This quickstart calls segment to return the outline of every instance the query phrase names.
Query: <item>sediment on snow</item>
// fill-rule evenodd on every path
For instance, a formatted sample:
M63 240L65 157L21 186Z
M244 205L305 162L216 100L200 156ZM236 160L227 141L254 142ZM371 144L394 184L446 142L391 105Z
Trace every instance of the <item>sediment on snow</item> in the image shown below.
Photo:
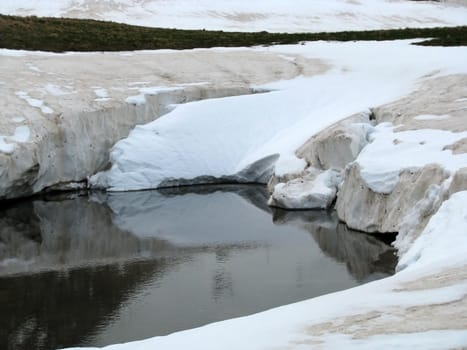
M283 177L274 175L269 182L268 186L271 194L268 204L272 206L288 209L328 209L334 203L337 193L338 187L342 180L343 170L350 162L354 161L368 141L369 134L372 130L369 112L363 112L347 118L332 125L312 137L296 151L297 156L305 160L307 164L307 169L300 174L287 174Z
M104 169L108 165L110 148L119 140L128 135L135 125L147 123L156 119L170 111L172 105L210 98L256 93L255 89L244 87L218 88L199 86L194 86L165 91L156 92L139 97L138 101L131 101L118 107L108 108L92 111L71 111L57 116L54 121L43 125L44 132L37 135L33 144L25 144L17 149L14 157L7 155L0 155L0 199L7 199L30 195L51 187L59 189L72 189L80 186L72 184L84 180L93 173Z
M377 233L399 233L395 245L399 250L399 256L404 255L442 203L454 193L467 190L467 160L466 143L467 129L465 107L467 92L464 75L453 75L426 80L421 87L403 99L372 109L371 119L354 116L333 125L314 136L297 151L297 155L307 161L308 166L323 174L331 169L340 173L342 181L336 185L338 192L331 192L324 186L320 186L318 176L311 177L305 173L291 180L286 178L282 183L274 178L270 187L272 192L269 204L290 209L316 208L325 207L335 200L338 217L351 228L362 231ZM330 194L319 206L306 197L306 189L318 188L314 196ZM302 189L297 196L298 187ZM310 189L308 195L312 196Z
M173 52L64 54L32 53L5 51L0 54L5 63L1 68L0 91L5 104L0 121L0 200L10 199L27 196L49 189L65 190L86 187L86 178L108 167L110 148L119 140L127 136L134 127L154 120L173 109L173 105L199 100L262 92L252 86L256 84L262 84L278 79L291 79L299 74L312 75L327 69L326 65L317 60L300 57L291 58L269 53L259 53L233 49L226 53L221 50ZM125 66L125 74L123 78L116 73ZM272 77L270 71L277 71Z

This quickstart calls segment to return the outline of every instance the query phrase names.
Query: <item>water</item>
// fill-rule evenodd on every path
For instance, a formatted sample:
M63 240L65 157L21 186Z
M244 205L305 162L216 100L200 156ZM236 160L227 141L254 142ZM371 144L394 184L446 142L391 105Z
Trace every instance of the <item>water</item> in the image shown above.
M391 247L369 235L351 231L338 222L334 212L311 211L291 212L272 210L265 205L267 197L264 188L255 186L192 187L176 191L153 191L91 195L85 197L51 198L18 203L0 211L0 349L50 349L72 346L101 346L167 334L221 320L254 313L271 308L354 286L392 274L396 260Z

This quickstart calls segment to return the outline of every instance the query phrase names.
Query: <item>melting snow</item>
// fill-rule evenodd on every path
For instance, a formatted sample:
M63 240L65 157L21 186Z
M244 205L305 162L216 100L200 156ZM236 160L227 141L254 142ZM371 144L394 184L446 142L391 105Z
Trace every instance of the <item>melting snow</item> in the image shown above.
M106 101L110 100L110 98L107 89L99 87L94 88L94 92L97 97L95 100L96 101Z
M452 48L422 47L410 45L410 41L390 42L327 43L319 42L302 45L282 46L255 49L259 51L265 50L284 55L300 55L328 60L336 67L326 73L309 78L299 78L267 85L262 87L273 91L268 93L207 100L181 105L165 116L149 124L135 128L127 138L117 143L111 151L112 169L91 178L92 185L118 191L152 188L176 179L190 180L198 178L204 181L206 176L221 178L226 177L245 182L264 182L271 169L271 163L278 158L275 167L277 174L298 173L307 165L295 156L295 150L312 135L344 117L367 110L368 107L389 102L410 92L419 78L436 69L445 74L467 71L464 58L467 52L465 48ZM367 167L368 180L375 189L388 192L400 171L396 161L378 169ZM386 147L391 152L405 147L415 154L441 148L464 136L444 133L441 138L421 144L423 136L411 149L408 141L398 145L392 144L393 138ZM127 98L127 103L140 104L145 103L145 95L169 90L174 88L149 87L139 89L141 94ZM385 128L379 128L380 133L383 137ZM427 57L421 62L419 56Z
M61 87L57 85L51 83L47 83L45 86L45 90L49 93L54 96L62 96L70 94L70 92L66 91Z
M424 115L419 115L415 117L414 118L414 119L419 120L444 120L450 118L450 116L448 115L434 115L426 114Z
M0 135L0 152L7 154L12 154L16 148L17 143L23 143L28 141L30 137L30 131L29 127L25 126L20 126L15 129L14 135L10 136Z
M16 117L12 118L12 121L16 123L21 123L25 121L26 119L22 117Z
M15 148L16 145L11 143L7 143L5 140L6 137L0 135L0 152L4 153L5 154L10 154L14 152Z
M463 167L467 164L467 154L453 154L451 150L446 150L445 147L467 137L467 132L454 133L449 131L425 129L398 132L394 132L392 126L388 124L380 124L374 130L372 137L373 141L362 150L356 161L361 167L361 175L366 184L374 191L380 193L390 193L398 182L399 174L405 169L416 169L432 163L438 164L452 172Z
M22 143L26 142L29 140L30 134L30 130L28 126L20 126L16 128L15 131L14 135L10 137L11 140L15 142Z
M161 92L165 92L179 90L183 88L179 87L168 87L155 86L151 87L133 88L139 90L140 94L132 96L127 97L125 101L129 104L136 105L141 105L146 103L146 95L155 95Z
M15 93L18 97L26 101L30 106L38 108L45 114L52 114L54 111L49 107L44 104L44 101L30 97L27 92L19 91Z

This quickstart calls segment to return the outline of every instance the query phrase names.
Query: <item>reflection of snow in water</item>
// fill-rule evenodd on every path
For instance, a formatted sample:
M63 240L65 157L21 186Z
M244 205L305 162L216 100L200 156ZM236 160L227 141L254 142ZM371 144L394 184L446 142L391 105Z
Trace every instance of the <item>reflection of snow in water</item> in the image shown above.
M353 286L365 281L385 276L393 270L394 265L382 266L374 259L392 249L386 245L361 234L350 232L341 233L336 216L327 212L274 213L266 206L267 194L264 188L254 186L213 187L143 192L98 194L66 200L25 202L0 212L0 267L0 294L5 286L13 286L3 294L13 297L16 288L33 291L33 299L26 302L11 299L17 315L16 319L0 305L1 316L12 320L8 330L16 344L37 344L39 336L51 347L82 344L84 333L93 331L92 345L99 345L127 341L199 326L206 323L256 312L277 306ZM51 318L63 320L63 324L81 324L73 332L74 338L64 333L68 327L58 329L49 323ZM37 326L29 330L26 342L21 336L26 330L24 322L32 317L37 318ZM48 306L37 309L36 300L55 300ZM47 334L39 335L39 329L47 329ZM53 270L52 272L30 274L42 270ZM76 303L83 306L78 311L73 308ZM65 342L58 344L52 342L64 338ZM48 285L61 286L52 289Z

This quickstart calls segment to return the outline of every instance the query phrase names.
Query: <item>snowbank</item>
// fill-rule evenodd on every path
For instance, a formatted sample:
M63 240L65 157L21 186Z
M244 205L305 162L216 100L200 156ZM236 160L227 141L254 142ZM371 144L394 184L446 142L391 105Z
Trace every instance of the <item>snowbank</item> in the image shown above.
M232 31L265 31L287 32L360 30L415 27L431 27L451 25L464 25L467 17L467 9L463 3L455 4L448 2L435 3L431 2L419 2L403 0L360 0L356 1L336 0L258 0L254 1L242 0L231 1L227 0L181 0L175 1L153 0L109 0L105 1L85 0L49 0L45 1L23 0L3 0L0 5L0 13L10 14L100 19L139 25L174 28L227 30Z
M411 45L408 40L395 42L317 43L261 49L283 54L299 54L306 57L318 57L333 64L335 68L325 74L265 85L261 88L275 90L269 93L234 97L190 103L178 107L164 117L149 124L137 127L128 137L115 145L110 154L112 166L110 170L93 176L90 180L92 186L117 191L142 189L176 185L232 181L266 183L272 174L275 162L276 175L299 174L306 168L306 162L296 156L295 152L308 138L343 118L404 96L414 89L419 79L437 70L438 75L467 72L464 58L467 52L465 48L420 47ZM368 127L362 126L355 133L366 138ZM359 150L365 142L356 140L355 148ZM422 62L419 57L427 57Z
M361 166L360 173L365 184L374 192L387 194L391 193L399 181L399 174L406 169L414 171L434 162L453 174L467 163L467 154L454 154L444 147L455 143L467 137L467 131L455 133L448 131L432 129L423 129L407 131L394 132L391 125L380 124L374 130L371 143L365 147L358 157L357 162ZM384 154L384 159L380 156Z
M3 104L0 121L0 199L21 197L39 192L52 186L63 188L71 182L85 181L87 177L107 166L109 148L125 136L137 125L149 122L173 109L172 105L196 100L259 92L250 85L262 84L279 79L289 79L300 75L309 76L328 69L322 62L295 55L293 61L263 50L246 49L211 50L161 51L146 52L63 54L0 50L0 99ZM124 68L125 76L120 74Z

